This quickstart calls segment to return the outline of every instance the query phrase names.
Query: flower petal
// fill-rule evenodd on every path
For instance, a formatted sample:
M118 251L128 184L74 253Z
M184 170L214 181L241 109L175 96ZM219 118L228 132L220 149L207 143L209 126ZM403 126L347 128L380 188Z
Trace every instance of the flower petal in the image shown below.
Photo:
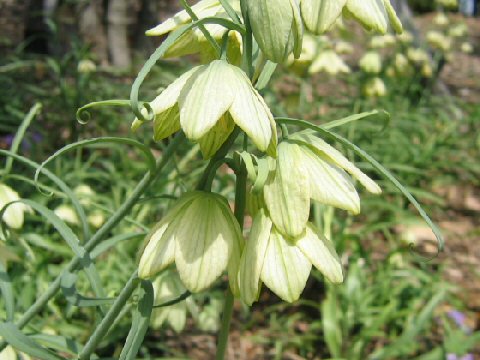
M300 166L302 153L300 147L294 144L290 144L283 142L278 147L278 156L276 164L276 169L273 176L268 179L264 189L265 202L270 214L271 219L280 232L292 237L296 237L302 234L305 229L308 220L310 209L310 200L311 194L307 174L304 169Z
M347 12L360 22L363 26L369 30L373 30L383 34L387 32L389 25L393 26L394 30L400 33L402 33L401 24L388 0L347 0L346 8Z
M302 155L302 167L308 175L312 199L320 202L324 204L330 205L350 211L355 214L360 213L360 199L351 179L345 171L331 162L320 154L315 153L306 146L301 147Z
M306 234L298 240L296 241L296 245L316 268L329 280L334 283L339 283L343 282L342 265L332 242L321 234L310 224L309 224L306 230Z
M369 192L376 194L380 194L382 191L380 187L370 178L365 174L336 149L320 138L316 136L311 132L300 132L294 135L295 139L300 139L310 145L316 150L323 153L334 163L346 171L359 181Z
M176 29L180 26L191 22L191 18L185 10L184 10L177 13L172 17L163 22L150 30L146 31L146 35L151 36L158 36L163 35L172 31ZM218 0L202 0L192 6L193 12L200 18L208 17L213 16L222 8Z
M242 254L238 276L238 281L240 288L240 295L242 300L248 305L252 305L252 303L258 299L261 284L260 280L266 252L273 223L265 214L264 210L260 209L254 219L248 240L245 248Z
M174 206L166 215L152 230L146 238L147 245L144 250L139 263L139 278L145 278L152 277L172 263L173 263L175 255L175 231L177 220L177 216L192 200L194 193L187 193L176 202Z
M235 78L231 84L235 96L229 111L234 121L252 140L257 147L262 151L266 151L272 139L272 126L273 116L261 97L251 84L251 82L243 71L236 67L232 69L232 74Z
M178 100L180 109L180 122L183 130L188 138L194 140L198 140L207 133L228 110L237 94L234 93L233 89L236 79L232 74L232 66L225 61L221 60L215 60L208 65L200 66L198 71L189 80L185 85Z
M347 0L301 0L301 12L306 28L313 33L319 35L330 29L330 28L340 16L343 8Z
M202 154L205 159L211 158L223 144L232 132L234 129L235 125L230 115L226 112L220 119L211 130L198 141Z
M180 277L186 288L192 292L199 292L209 287L221 274L226 269L234 248L234 242L238 234L231 219L226 217L219 205L218 200L214 195L209 193L201 194L197 192L197 196L192 202L179 216L175 232L176 244L175 261Z
M288 302L297 301L305 286L312 267L311 263L298 247L290 243L273 227L267 248L261 275L261 279L265 284L269 288L282 299Z

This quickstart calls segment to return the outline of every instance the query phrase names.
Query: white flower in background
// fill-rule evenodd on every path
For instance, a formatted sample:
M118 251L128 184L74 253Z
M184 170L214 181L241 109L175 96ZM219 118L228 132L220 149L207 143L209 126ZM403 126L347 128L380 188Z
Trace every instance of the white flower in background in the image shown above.
M461 23L451 27L448 31L448 35L452 37L462 37L468 34L468 28L466 24L465 23Z
M389 0L347 0L347 1L343 12L351 16L361 23L366 29L375 31L385 35L391 27L396 33L400 33L403 31L401 22L397 16L394 9Z
M75 211L72 206L66 204L62 204L55 209L54 212L60 219L66 222L74 225L78 225L80 223L79 220L77 213Z
M93 61L88 59L83 59L85 60L80 60L77 66L77 70L79 73L83 73L87 74L88 73L95 72L96 70L96 65Z
M176 333L180 333L185 327L187 316L187 302L191 301L191 299L187 299L173 305L154 309L152 315L152 326L156 329L160 328L163 324L167 323ZM154 294L154 303L158 305L175 299L182 295L186 290L176 272L172 271L165 271L158 276L153 282Z
M259 149L266 152L271 156L275 156L277 139L275 122L269 109L246 75L241 69L222 60L215 60L209 64L196 67L181 76L170 85L154 100L150 104L155 114L154 125L154 137L156 141L163 139L182 129L188 138L199 143L203 155L207 158L211 157L220 147L232 132L236 123L248 135ZM133 130L139 127L143 122L136 119L132 125Z
M245 0L254 37L266 58L277 63L283 63L292 51L296 59L300 54L302 46L303 28L299 5L297 0Z
M408 44L412 42L413 40L413 36L411 32L407 31L403 31L401 34L397 34L396 37L398 40L399 41L404 44Z
M339 73L350 73L350 68L336 52L332 50L326 50L320 52L314 60L311 65L309 69L309 73L312 74L320 72L325 72L332 75L335 75Z
M433 70L431 65L429 62L425 62L422 66L421 68L421 72L422 76L423 76L427 78L431 78L433 74Z
M288 302L297 301L305 286L313 264L330 282L339 283L343 281L342 267L339 258L331 241L323 236L312 224L308 224L302 235L295 239L287 239L278 231L262 208L255 216L250 235L242 255L238 277L241 298L246 304L250 305L258 299L262 282L282 299Z
M335 43L335 52L338 54L351 54L354 50L353 46L348 42L344 41L339 41Z
M461 51L467 54L469 54L473 53L474 49L472 44L468 42L463 42L461 45Z
M371 79L364 85L363 90L364 95L368 96L369 97L382 97L386 95L387 93L386 87L384 81L380 78L376 77Z
M395 45L396 41L396 37L390 34L385 34L387 35L381 35L373 36L370 40L370 47L376 49L383 48Z
M352 175L356 179L369 191L376 194L381 192L379 186L333 147L309 131L303 131L289 136L289 141L281 143L278 147L278 158L272 162L271 168L276 168L270 175L263 189L265 204L270 216L277 230L289 237L299 237L305 230L310 212L311 200L343 209L355 214L360 213L360 200L352 179L348 174Z
M440 6L445 8L449 8L452 9L457 7L458 5L458 1L456 0L435 0L436 4Z
M83 184L74 188L74 194L78 197L79 201L83 206L87 206L91 205L92 201L96 194L90 186Z
M97 210L98 211L94 211L86 217L89 224L95 228L99 228L103 225L105 221L105 217L103 213L102 212Z
M152 277L174 262L181 280L186 288L192 292L199 292L210 287L217 278L228 268L230 285L233 292L238 295L238 285L236 279L241 252L243 245L243 240L239 225L232 213L225 198L217 194L207 192L195 191L183 195L166 215L155 227L147 238L147 244L140 259L139 268L139 277L144 278Z
M32 358L28 355L24 353L20 352L17 353L17 352L12 346L8 345L5 349L0 352L0 360L15 360L19 359L24 360L31 360Z
M380 72L382 68L382 62L381 57L379 53L374 51L369 51L360 59L359 64L361 70L367 73L376 74L380 73Z
M316 56L317 55L319 46L318 42L318 38L306 33L303 38L302 49L300 55L296 60L292 53L288 58L287 65L291 67L297 74L302 75L308 68Z
M451 49L452 43L452 42L451 38L438 31L433 30L428 32L427 31L426 37L427 41L433 48L446 52Z
M394 62L395 69L399 74L403 74L406 73L409 69L409 62L407 58L404 54L398 53L395 55Z
M443 12L439 12L434 18L433 20L434 24L438 25L439 26L445 26L449 24L449 20L445 13Z
M414 63L419 64L426 63L424 62L429 62L430 57L426 51L420 48L409 48L407 51L407 58Z
M22 203L18 202L8 206L8 207L3 214L2 220L10 227L14 229L19 229L23 226L24 220L24 213L31 210L28 206ZM3 209L6 204L16 201L20 200L19 194L14 190L8 186L0 183L0 209Z

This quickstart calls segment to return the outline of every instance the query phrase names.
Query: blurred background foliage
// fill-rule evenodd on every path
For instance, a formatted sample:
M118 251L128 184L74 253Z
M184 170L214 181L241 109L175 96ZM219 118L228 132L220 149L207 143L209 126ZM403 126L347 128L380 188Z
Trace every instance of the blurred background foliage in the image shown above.
M393 186L379 178L368 166L349 153L349 157L379 182L385 192L380 198L362 194L362 215L355 217L331 208L314 207L315 221L335 242L346 270L346 282L341 285L326 284L319 273L314 273L300 302L288 306L266 290L252 309L236 304L230 353L231 359L472 359L479 357L480 279L480 226L480 165L478 161L480 142L480 72L479 19L463 17L453 9L431 1L410 0L408 35L401 38L373 37L351 23L340 24L329 37L305 43L301 60L282 65L263 94L276 115L302 118L319 124L362 111L381 108L392 114L390 123L358 122L341 127L339 132L393 171L430 212L446 234L446 251L430 260L437 250L432 234ZM82 126L75 118L77 108L88 102L109 99L127 99L136 72L160 40L145 38L142 32L178 10L178 1L26 1L0 0L1 49L0 66L0 149L10 149L15 135L29 110L36 102L42 105L20 143L19 154L39 164L61 147L78 139L105 136L134 137L150 147L160 157L167 142L154 143L148 125L135 134L130 133L131 114L128 109L109 107L93 110L90 122ZM204 163L195 144L185 144L153 187L129 215L96 250L99 275L108 298L116 296L136 266L145 233L165 212L172 198L193 187ZM125 145L100 144L70 151L57 158L47 167L76 193L87 212L89 231L94 231L116 210L148 168L138 151ZM0 234L0 272L12 280L18 315L25 311L73 256L70 249L39 214L27 213L23 228ZM158 308L138 357L148 359L186 358L211 359L225 285L220 282L212 291L190 297L171 308ZM102 312L102 308L78 306L65 289L26 327L33 339L71 359L88 337ZM0 179L20 194L53 210L79 234L83 232L68 196L46 177L41 175L39 192L33 181L34 169L21 161L14 161L13 170ZM143 100L150 100L197 59L160 61L142 90ZM131 324L130 311L126 308L99 347L98 357L118 356ZM184 292L174 277L160 277L155 281L156 303L162 303ZM215 191L231 195L233 176L224 168L214 185ZM88 281L81 276L77 283L76 295L93 296ZM28 357L8 348L0 356L2 360ZM329 58L323 68L321 56L331 50L337 58ZM329 71L339 58L347 70ZM0 299L0 319L6 319L4 295ZM373 65L362 58L368 53L375 53Z

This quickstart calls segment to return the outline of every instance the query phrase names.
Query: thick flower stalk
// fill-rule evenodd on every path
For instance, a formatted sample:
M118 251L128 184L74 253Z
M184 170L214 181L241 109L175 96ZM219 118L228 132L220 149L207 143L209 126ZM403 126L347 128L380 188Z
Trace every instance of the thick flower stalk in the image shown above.
M303 27L298 0L246 0L247 8L248 13L254 37L266 58L274 62L281 63L285 61L292 52L297 59L300 54L303 34Z
M278 158L272 162L275 169L271 174L263 189L265 203L275 227L284 235L294 238L302 235L307 225L310 212L310 203L312 199L323 204L334 206L356 214L360 213L360 200L352 179L349 174L359 181L370 192L377 194L382 191L375 182L362 172L336 149L309 131L303 131L292 135L278 146Z
M277 139L275 122L271 113L260 94L254 88L245 73L239 68L229 64L223 60L215 60L209 64L196 67L181 76L170 85L154 100L150 104L155 114L154 125L154 137L156 141L163 139L182 129L188 138L199 143L202 152L205 158L210 158L222 145L237 125L250 137L259 150L267 152L270 156L275 156ZM143 123L136 119L131 127L135 129Z
M238 280L242 300L249 305L258 300L262 282L283 300L290 302L298 300L305 286L313 264L330 282L339 283L343 281L342 266L332 242L326 238L310 223L306 227L304 233L295 239L288 239L280 232L276 228L264 209L260 209L255 216L249 238L241 259Z
M238 294L238 287L236 279L243 242L239 225L228 205L226 199L217 194L199 191L184 194L175 205L155 227L147 238L148 242L141 257L139 265L139 278L151 278L174 262L180 278L187 289L192 292L199 292L209 288L220 275L228 268L230 285L233 292Z

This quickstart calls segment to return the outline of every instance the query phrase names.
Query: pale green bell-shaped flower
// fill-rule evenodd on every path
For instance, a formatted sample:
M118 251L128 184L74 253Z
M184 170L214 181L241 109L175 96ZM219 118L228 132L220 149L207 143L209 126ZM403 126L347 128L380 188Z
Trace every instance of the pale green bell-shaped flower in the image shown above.
M27 354L22 352L17 352L11 345L7 345L0 353L0 360L16 360L20 359L25 360L31 360L32 358L28 355Z
M397 16L394 9L389 0L347 0L346 6L344 8L344 14L351 16L361 23L367 30L372 30L383 34L387 33L388 29L392 28L395 32L400 33L403 31L401 22Z
M341 16L343 8L348 0L300 0L301 15L304 22L305 27L311 32L318 35L322 34L329 30L340 16Z
M350 73L350 68L344 61L335 51L331 50L324 50L319 53L312 63L309 69L309 73L312 74L320 72L325 72L331 75L336 75L340 73Z
M201 30L197 26L193 29L186 32L175 41L169 48L163 57L168 58L177 57L199 53L203 63L207 63L217 58L217 55ZM187 12L184 10L177 13L160 24L145 33L149 36L161 36L176 30L185 25L190 24L192 20ZM192 10L199 19L207 17L213 17L228 18L226 11L218 0L203 0L192 6ZM241 59L242 39L240 34L235 31L229 31L229 40L227 50L227 57L230 62L235 64L239 64ZM205 28L215 40L220 41L228 30L223 26L216 24L206 24ZM230 5L239 15L241 13L239 0L229 0Z
M296 58L300 55L303 35L303 27L298 0L246 0L247 9L254 37L266 58L277 63L282 63L288 58L289 54L293 52Z
M363 92L365 96L370 97L382 97L386 95L387 93L386 85L382 79L378 77L374 77L374 78L368 80L365 84L363 88Z
M289 140L281 143L278 147L278 156L272 167L276 168L271 173L263 189L265 203L275 227L286 236L296 238L304 232L309 216L311 199L327 205L335 206L357 215L360 211L360 199L348 172L371 192L377 194L382 191L377 184L361 171L337 150L310 131L303 131L289 136Z
M211 157L221 146L233 130L236 123L248 135L259 149L266 152L271 156L275 156L277 139L275 122L269 108L243 71L239 68L229 64L223 60L215 60L209 64L195 67L181 76L170 85L158 96L150 104L155 114L154 125L154 139L158 141L171 135L181 128L189 139L198 142L205 158ZM136 119L132 125L133 131L143 123Z
M30 210L28 206L20 202L16 202L8 206L8 207L3 214L2 220L10 227L14 229L19 229L23 226L24 218L24 213ZM20 200L19 194L14 190L8 186L0 183L0 210L6 205L11 202Z
M459 23L459 24L452 26L448 31L448 35L452 37L462 37L468 34L468 28L466 24L464 23Z
M471 43L467 42L463 42L460 47L461 51L466 54L470 54L473 53L474 49L473 45Z
M363 55L359 62L359 67L360 65L361 70L367 73L377 74L381 72L382 66L382 61L381 57L379 53L375 51L369 51Z
M353 53L354 50L353 45L346 41L337 41L335 44L335 52L338 54L349 54Z
M429 54L424 50L420 48L414 48L412 47L407 49L407 58L411 61L416 64L421 64L427 62L429 62Z
M191 301L187 299L173 305L165 307L161 307L154 310L152 314L152 327L158 329L165 323L169 325L176 333L180 333L185 327L187 316L187 301ZM176 272L172 271L165 271L158 276L153 282L155 304L162 304L175 299L182 295L186 290Z
M288 302L297 301L305 286L313 264L330 282L339 283L343 281L342 267L339 258L331 241L324 237L312 224L308 224L304 232L297 239L286 239L278 230L262 208L255 217L250 234L241 258L238 279L240 290L240 297L246 304L250 305L258 299L262 282L279 297Z
M449 24L450 22L448 18L444 12L442 11L443 12L438 12L436 16L435 16L433 20L434 24L438 25L439 26L445 26Z
M199 191L195 191L184 194L175 205L155 227L147 238L148 242L141 257L139 265L139 277L144 278L152 277L174 262L180 277L186 289L192 292L199 292L206 289L228 268L230 285L233 292L238 294L238 284L236 284L236 274L243 245L243 240L239 225L228 205L226 199L217 194Z

